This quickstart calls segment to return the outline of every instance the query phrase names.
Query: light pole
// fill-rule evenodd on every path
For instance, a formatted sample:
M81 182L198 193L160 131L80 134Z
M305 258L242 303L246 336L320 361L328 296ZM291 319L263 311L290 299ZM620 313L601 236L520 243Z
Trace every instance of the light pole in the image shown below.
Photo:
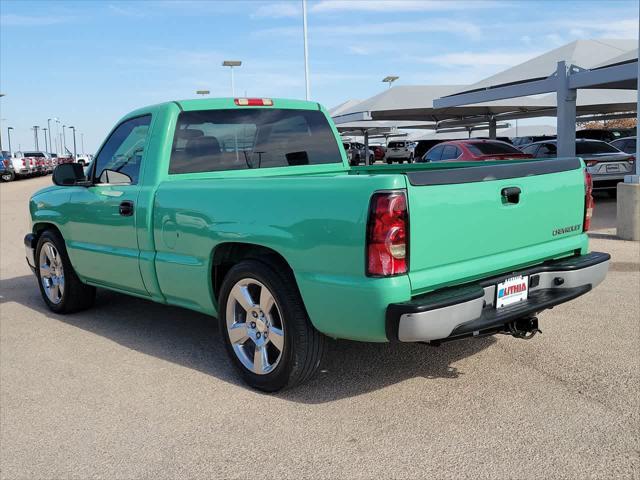
M233 67L237 67L241 66L242 62L238 60L224 60L221 66L230 67L231 73L231 87L232 97L235 97L235 91L234 78Z
M388 87L391 88L393 82L394 82L399 79L399 76L393 75L388 75L390 76L386 76L381 82L388 83Z
M52 119L48 117L47 121L49 132L49 149L50 153L53 152L52 148L52 144L51 139L53 135L53 131L51 129L51 125L50 123Z
M48 148L47 137L47 130L49 130L45 127L46 128L42 128L42 129L44 133L44 148L46 149Z
M63 124L62 128L62 132L63 138L62 137L63 142L62 151L62 155L65 156L66 154L67 149L66 148L66 135L65 131L66 125Z
M56 137L58 141L59 139L59 144L61 147L62 141L62 140L60 132L60 121L57 117L53 119L56 123L56 129L57 133ZM56 148L56 152L60 155L60 151L57 146Z
M69 128L73 130L73 144L74 152L73 150L74 156L74 161L75 161L77 157L76 142L76 128L73 126L69 126Z
M310 99L310 84L309 80L308 57L308 45L307 22L307 4L306 0L302 0L303 24L303 34L304 52L305 86L305 99L308 100Z
M82 155L86 154L85 153L84 148L84 133L82 133L80 134L81 138L81 147Z
M10 131L13 130L13 127L9 127L7 128L8 146L10 156L12 156L11 142L10 135Z
M38 141L38 129L41 127L37 126L33 126L32 128L34 131L34 138L35 150L37 151L39 150Z

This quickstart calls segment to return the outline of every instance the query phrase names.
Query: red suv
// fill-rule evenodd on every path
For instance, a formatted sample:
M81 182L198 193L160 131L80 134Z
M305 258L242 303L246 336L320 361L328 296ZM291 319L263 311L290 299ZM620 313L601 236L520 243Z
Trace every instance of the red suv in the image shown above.
M461 140L448 141L437 145L432 148L424 155L420 161L425 162L450 161L476 161L495 160L517 158L533 158L532 155L524 153L511 145L505 142L495 140L473 139Z

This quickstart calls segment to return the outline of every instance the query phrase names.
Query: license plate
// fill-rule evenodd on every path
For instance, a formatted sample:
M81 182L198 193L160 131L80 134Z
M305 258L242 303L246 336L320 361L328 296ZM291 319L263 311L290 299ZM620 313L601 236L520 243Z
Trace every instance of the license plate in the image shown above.
M528 276L519 275L507 279L503 282L497 284L496 304L496 308L500 308L528 299Z
M606 165L606 171L609 172L618 172L620 171L620 167L618 164L615 164L611 165Z

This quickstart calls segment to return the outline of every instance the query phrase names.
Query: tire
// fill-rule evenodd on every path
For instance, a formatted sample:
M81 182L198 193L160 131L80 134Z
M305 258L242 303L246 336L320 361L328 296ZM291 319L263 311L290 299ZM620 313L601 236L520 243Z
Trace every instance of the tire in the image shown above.
M393 163L391 159L386 159L386 163L390 165Z
M242 261L230 269L224 279L219 295L220 325L221 337L231 361L247 384L253 388L267 392L273 392L292 387L308 380L317 370L326 348L326 338L314 328L309 319L301 297L295 285L295 280L274 262L250 259ZM256 345L261 349L256 353ZM265 333L269 335L268 341Z
M616 188L608 189L607 192L608 196L613 199L617 199L617 186Z
M11 171L8 171L3 173L2 172L1 179L4 183L5 182L13 181L16 177L15 178L15 173Z
M41 294L48 308L56 313L63 314L77 312L91 307L95 300L96 288L83 284L78 278L69 260L64 241L58 232L51 230L47 230L39 237L35 253L36 275ZM46 269L45 264L54 267ZM60 275L63 279L60 284Z

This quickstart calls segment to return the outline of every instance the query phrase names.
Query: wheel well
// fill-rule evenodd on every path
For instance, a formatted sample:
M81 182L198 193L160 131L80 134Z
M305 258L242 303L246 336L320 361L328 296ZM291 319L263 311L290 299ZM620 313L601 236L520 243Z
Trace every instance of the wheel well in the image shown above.
M253 244L234 242L229 242L217 246L213 253L212 270L212 278L214 297L217 301L221 286L227 273L233 266L241 261L249 258L266 261L275 266L281 267L288 274L293 278L293 271L284 257L274 250L267 247Z
M33 233L35 234L36 238L37 239L44 231L48 230L52 230L56 232L62 237L62 235L59 229L54 224L50 223L36 223L33 227Z

